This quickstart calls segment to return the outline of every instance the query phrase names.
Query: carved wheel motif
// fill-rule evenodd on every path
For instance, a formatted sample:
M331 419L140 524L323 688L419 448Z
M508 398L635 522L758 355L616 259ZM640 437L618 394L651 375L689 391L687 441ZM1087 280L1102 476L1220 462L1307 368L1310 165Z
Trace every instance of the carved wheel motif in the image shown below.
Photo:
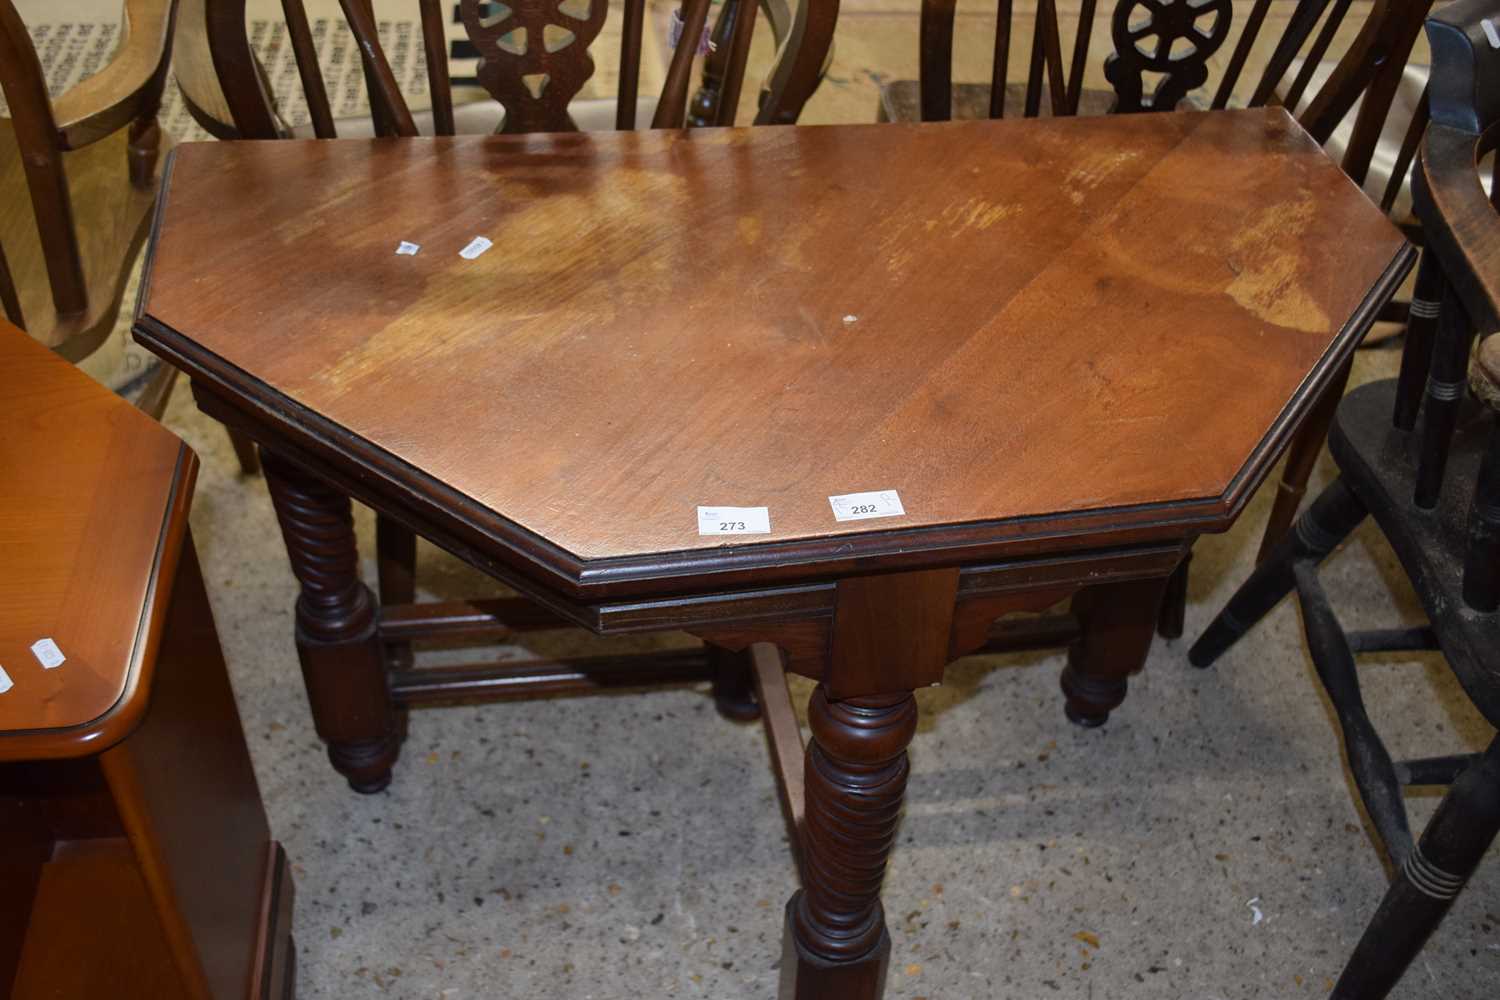
M1112 19L1112 40L1116 49L1105 62L1106 76L1115 87L1118 98L1117 111L1172 110L1188 93L1208 80L1207 62L1227 37L1232 20L1232 0L1136 0L1116 6ZM1150 98L1145 98L1142 73L1164 74Z
M468 36L480 55L479 82L506 110L505 133L577 130L566 108L595 70L588 48L602 29L608 9L607 0L460 0L460 11Z

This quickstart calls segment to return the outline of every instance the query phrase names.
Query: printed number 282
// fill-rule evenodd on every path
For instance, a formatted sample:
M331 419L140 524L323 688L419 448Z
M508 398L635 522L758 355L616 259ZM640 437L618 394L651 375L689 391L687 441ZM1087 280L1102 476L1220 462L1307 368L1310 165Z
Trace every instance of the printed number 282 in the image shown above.
M864 505L855 505L850 512L855 515L877 513L877 506L869 503Z
M725 522L720 522L718 530L722 532L731 531L743 531L747 528L745 522L741 521L727 521Z

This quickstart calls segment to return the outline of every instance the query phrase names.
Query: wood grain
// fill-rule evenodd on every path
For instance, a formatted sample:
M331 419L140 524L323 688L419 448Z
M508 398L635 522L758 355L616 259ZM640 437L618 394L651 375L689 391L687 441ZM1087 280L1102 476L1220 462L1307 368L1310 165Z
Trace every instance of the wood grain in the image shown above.
M179 152L165 200L140 336L200 377L215 369L245 391L317 416L389 456L408 484L437 483L582 561L723 547L696 534L696 504L769 505L773 543L900 529L1007 523L1084 512L1206 500L1198 517L1225 517L1242 501L1242 471L1306 390L1330 375L1331 350L1389 269L1404 267L1405 241L1280 109L1151 118L601 135L187 146ZM866 489L898 489L908 516L836 523L826 497ZM472 263L456 251L482 233L498 246ZM403 238L424 246L416 258L393 255ZM1156 461L1168 441L1182 461Z
M186 527L187 500L196 469L196 459L176 437L10 325L0 323L0 371L5 372L6 390L0 401L0 469L0 563L8 568L0 577L0 662L15 685L0 697L0 760L31 759L95 752L126 733L142 711L168 596L157 592L158 579L171 577ZM47 636L55 641L67 661L55 669L43 669L29 646Z

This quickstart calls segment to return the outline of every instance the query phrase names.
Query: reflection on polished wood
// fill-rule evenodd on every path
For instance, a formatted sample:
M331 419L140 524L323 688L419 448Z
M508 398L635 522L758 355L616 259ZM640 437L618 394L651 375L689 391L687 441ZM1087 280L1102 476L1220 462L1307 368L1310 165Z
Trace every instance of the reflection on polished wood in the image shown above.
M774 543L918 527L949 536L977 522L1010 522L1012 533L1068 532L1087 520L1145 520L1127 509L1176 503L1219 525L1243 498L1241 475L1309 378L1327 378L1326 358L1350 317L1405 243L1281 110L1157 118L580 136L184 147L168 184L143 325L188 367L229 365L251 374L265 403L297 406L380 451L404 487L457 492L485 534L529 547L544 538L543 568L575 578L582 562L694 549L709 559L724 542L696 535L696 504L768 505ZM836 523L827 496L870 489L898 489L907 517ZM473 262L457 254L477 234L497 245ZM401 239L423 246L415 258L393 254Z

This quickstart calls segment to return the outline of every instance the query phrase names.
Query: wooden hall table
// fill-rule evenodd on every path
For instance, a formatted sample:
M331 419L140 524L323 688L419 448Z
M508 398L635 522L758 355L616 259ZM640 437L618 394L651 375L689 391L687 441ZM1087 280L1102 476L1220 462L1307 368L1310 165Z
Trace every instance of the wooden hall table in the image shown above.
M752 648L804 886L788 904L782 997L877 997L890 950L878 893L903 798L917 687L940 682L946 662L981 645L996 618L1072 600L1083 627L1062 680L1071 717L1102 722L1146 657L1162 587L1197 533L1226 529L1411 264L1413 249L1281 109L1236 112L1025 121L401 140L234 143L178 147L161 204L137 338L189 373L201 408L258 439L298 580L298 644L315 716L336 765L359 787L381 787L398 750L394 702L421 683L383 662L381 615L359 578L347 496L355 496L530 597L554 617L604 633L683 628L723 648ZM701 535L697 507L766 507L768 534ZM816 679L806 757L784 694L782 666ZM830 496L894 492L851 502L888 516L838 520ZM459 254L478 235L495 245L475 258Z

